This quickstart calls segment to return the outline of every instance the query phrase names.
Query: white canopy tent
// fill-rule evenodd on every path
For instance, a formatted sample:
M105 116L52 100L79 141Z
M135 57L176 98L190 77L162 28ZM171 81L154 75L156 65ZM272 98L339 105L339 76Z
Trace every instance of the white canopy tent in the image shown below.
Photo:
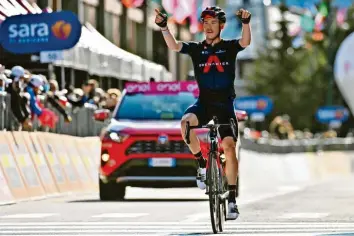
M94 27L87 23L86 26L82 26L82 34L80 39L76 46L68 50L64 50L64 56L63 60L56 61L54 64L58 66L64 66L76 69L88 71L89 74L102 76L113 77L126 80L141 82L147 82L150 77L154 77L156 81L172 81L172 74L166 70L163 66L141 58L120 48L112 43L97 31Z

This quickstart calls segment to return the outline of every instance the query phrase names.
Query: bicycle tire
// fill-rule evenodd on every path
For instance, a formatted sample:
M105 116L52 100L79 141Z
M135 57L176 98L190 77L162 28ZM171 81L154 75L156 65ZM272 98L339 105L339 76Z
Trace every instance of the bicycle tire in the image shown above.
M208 179L209 189L209 200L210 216L212 228L214 234L217 234L219 229L219 217L220 213L219 200L218 190L219 188L219 183L218 176L219 178L218 172L218 168L216 159L216 155L214 152L210 152L209 157Z
M237 176L236 187L236 192L235 195L237 199L239 196L240 187L239 186L239 175Z
M223 232L224 230L224 224L226 220L226 200L221 200L219 197L219 201L218 205L219 207L218 211L219 215L218 221L219 220L218 226L219 230L219 232ZM223 175L221 169L219 169L219 180L220 186L219 184L220 189L220 193L225 193L227 190L227 183L226 176Z

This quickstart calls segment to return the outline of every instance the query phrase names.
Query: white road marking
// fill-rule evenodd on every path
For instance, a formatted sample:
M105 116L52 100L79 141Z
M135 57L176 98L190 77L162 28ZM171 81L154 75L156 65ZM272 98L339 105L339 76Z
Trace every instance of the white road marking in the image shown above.
M199 228L185 229L181 228L177 229L160 229L160 227L156 227L153 229L141 229L137 228L131 229L95 229L90 230L86 229L80 229L76 230L72 229L55 229L57 228L38 230L22 230L24 229L16 230L13 229L9 230L2 230L2 236L3 233L12 234L32 234L57 234L61 235L71 233L86 233L84 234L93 233L101 234L110 233L171 233L184 233L188 232L188 234L193 233L210 233L212 229L203 227L203 229ZM246 229L242 229L236 228L234 229L238 234L267 233L271 233L275 234L282 233L286 233L290 234L295 233L313 233L317 234L324 233L343 233L352 231L353 233L354 228L350 228L330 229L326 228L320 229L303 229L299 228L293 229L252 229L254 228Z
M14 214L2 216L0 216L0 218L7 219L12 219L29 218L44 218L56 215L59 215L55 213L30 213L28 214Z
M142 235L172 235L197 234L209 234L212 232L210 222L188 222L184 223L178 222L27 222L19 223L5 222L0 224L0 229L1 235L67 235L101 235L99 236L112 235L137 234ZM243 236L255 234L258 236L274 235L281 236L313 236L313 234L330 233L341 233L354 232L354 223L333 223L329 222L313 223L307 223L301 222L297 223L283 222L246 222L228 221L225 225L225 234Z
M94 218L131 218L145 216L150 214L147 213L105 213L103 214L91 216Z
M178 222L184 223L185 222L193 222L200 221L200 219L208 218L210 216L206 213L196 213L198 214L193 214L186 217L184 220Z
M289 193L298 191L305 188L306 186L301 187L299 186L295 186L291 185L293 186L283 186L279 187L277 192L268 194L264 194L247 198L243 198L241 197L237 202L238 205L245 205L260 201L268 198L272 198L278 196L284 195ZM200 219L205 219L209 218L209 214L207 213L198 213L190 215L187 216L182 220L179 222L196 222L202 220ZM203 203L200 203L205 205L204 201ZM209 207L209 206L210 205L206 206Z
M303 218L311 219L320 218L321 218L329 216L329 213L313 213L307 212L309 213L287 213L282 215L276 218L288 219Z
M289 225L254 225L232 224L227 224L227 229L235 229L242 230L253 229L276 230L286 229L289 230L306 228L308 230L316 230L321 229L325 227L329 229L354 229L354 224L348 225L349 226L330 225L327 227L323 225L304 225L300 227L297 225L287 224ZM71 230L69 229L77 230L82 229L89 230L93 229L97 230L101 229L105 229L109 230L118 229L128 230L129 227L125 225L106 225L103 221L100 225L76 225L56 226L50 225L52 226L40 226L36 225L26 226L21 226L21 229L52 229L54 228L58 230ZM138 228L141 229L154 229L158 227L158 229L170 230L181 229L195 229L202 230L206 229L208 224L200 224L196 223L193 225L157 225L159 224L152 225L134 225L134 230ZM13 226L0 226L1 231L14 230Z
M158 221L147 222L147 221L140 222L136 221L128 222L118 221L120 222L110 221L106 222L106 221L99 222L95 221L85 221L83 222L79 221L75 222L71 221L69 222L0 222L0 227L7 226L72 226L79 225L83 226L92 225L104 225L108 226L121 225L139 225L173 225L184 226L193 225L191 226L200 225L210 225L210 221L194 222L182 222L184 223L174 221L170 222ZM350 222L241 222L237 221L227 221L226 223L227 227L231 225L243 226L262 227L274 226L277 227L286 227L290 226L303 227L354 227L354 223Z

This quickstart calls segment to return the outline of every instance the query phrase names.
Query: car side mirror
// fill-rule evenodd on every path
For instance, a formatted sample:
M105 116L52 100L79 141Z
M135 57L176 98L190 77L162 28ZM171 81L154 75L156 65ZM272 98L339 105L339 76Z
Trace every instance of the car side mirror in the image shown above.
M98 109L100 110L96 110L94 113L94 118L96 121L100 121L103 122L110 117L110 110L106 109Z
M240 110L235 110L235 114L237 119L239 122L248 120L248 116L246 111Z

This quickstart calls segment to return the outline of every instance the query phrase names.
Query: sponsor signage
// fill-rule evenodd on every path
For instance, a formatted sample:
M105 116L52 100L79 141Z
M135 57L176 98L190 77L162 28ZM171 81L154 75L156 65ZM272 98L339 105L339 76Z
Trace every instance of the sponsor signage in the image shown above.
M273 107L273 103L271 99L269 97L265 96L243 96L245 97L240 97L235 99L235 109L242 110L246 111L249 114L255 113L259 115L260 114L266 115L270 113L272 111Z
M81 35L81 24L75 14L69 11L37 14L19 15L8 17L2 24L0 30L0 39L3 47L10 52L17 54L37 53L43 51L53 51L73 48L79 40Z
M319 122L324 123L328 123L328 124L335 121L344 122L349 119L349 110L342 106L323 106L318 109L316 113L316 118Z
M175 94L181 92L188 92L192 93L196 96L200 95L199 94L199 89L197 83L194 81L177 81L175 82L158 82L140 83L136 83L132 82L126 83L125 88L127 93L132 94L136 93L155 94Z

